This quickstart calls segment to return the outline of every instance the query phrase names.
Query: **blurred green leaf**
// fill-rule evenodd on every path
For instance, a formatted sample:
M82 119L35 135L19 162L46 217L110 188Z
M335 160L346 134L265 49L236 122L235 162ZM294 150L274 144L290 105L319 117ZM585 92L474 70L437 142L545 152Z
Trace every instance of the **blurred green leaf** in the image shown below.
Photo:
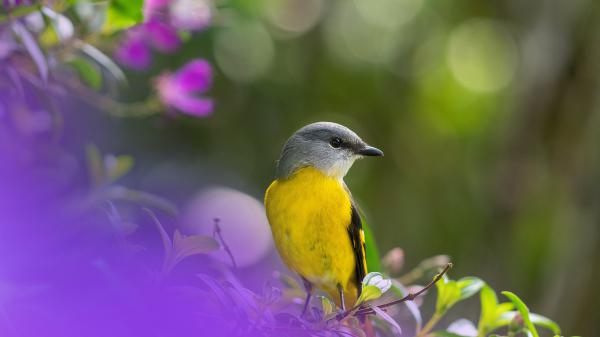
M97 66L87 60L83 58L76 58L68 62L68 64L75 69L77 73L80 78L86 85L95 90L99 90L102 85L102 76L100 71Z
M533 324L550 330L555 334L560 335L561 331L560 327L557 323L550 319L544 316L533 313L529 313L530 319ZM518 313L517 311L506 311L501 314L496 322L498 324L493 328L509 325L510 323ZM503 303L500 305L508 304L510 303Z
M109 186L104 192L106 198L113 200L123 200L148 206L157 208L172 215L176 215L178 213L177 208L173 203L166 199L150 193L127 188L122 186Z
M503 291L502 294L511 300L514 304L516 308L522 316L525 326L534 337L540 337L535 327L532 322L530 317L530 313L528 308L522 300L515 294L511 292L507 291Z
M481 289L480 295L481 311L478 326L479 335L485 334L490 331L487 328L492 326L498 317L496 315L496 310L498 305L498 301L497 296L495 292L492 288L486 285Z
M163 246L164 251L166 256L172 255L171 251L172 251L173 244L170 237L169 236L164 228L162 224L156 216L150 209L144 207L144 211L146 211L153 221L154 225L155 224L160 235Z
M98 186L104 181L105 175L104 171L104 167L101 155L98 149L95 145L88 145L86 148L86 154L89 173L91 181L94 186Z
M292 277L289 275L278 272L277 271L274 277L280 281L285 287L292 289L298 290L303 289L296 279Z
M130 171L134 164L134 160L132 156L123 155L117 156L110 155L105 157L104 163L107 177L108 181L114 181L121 177Z
M58 44L60 41L58 34L57 34L55 29L52 25L48 25L40 34L39 32L38 38L40 42L40 45L44 47L45 48L52 47Z
M438 290L438 294L436 302L436 313L443 315L451 307L460 300L461 296L461 290L459 286L456 281L450 280L445 274L441 280L436 283L436 286Z
M464 277L457 281L457 284L461 292L460 300L468 298L472 296L482 289L485 284L482 280L476 277Z
M232 308L236 307L236 304L224 287L218 282L209 275L201 274L197 274L197 277L203 281L223 307Z
M195 235L185 236L180 233L179 230L175 230L173 238L173 258L176 264L187 257L194 255L207 253L219 249L220 245L216 240L209 236Z
M469 336L465 336L448 331L444 330L439 330L434 332L433 331L433 335L441 337L467 337Z
M175 230L172 241L162 224L154 213L150 209L144 208L156 225L160 235L165 253L165 257L163 265L163 273L167 273L180 262L187 257L199 254L205 254L217 250L220 246L218 242L211 237L198 235L185 236L180 233L179 230Z
M260 305L256 302L257 295L253 292L244 286L229 270L224 271L226 281L229 283L227 288L230 289L230 296L234 297L235 303L240 303L238 299L242 301L245 305L245 307L250 309L256 312L259 308Z
M499 304L495 291L486 284L481 290L480 294L481 308L481 312L478 327L478 335L483 336L497 328L509 324L511 320L505 321L501 320L501 316L514 308L513 304L508 302Z
M84 53L95 61L100 65L106 69L117 81L122 83L126 83L126 79L125 75L121 69L111 58L106 55L101 51L95 47L89 44L85 43L80 43L78 46L81 50Z
M143 0L111 0L107 12L107 16L103 31L106 33L113 33L113 32L131 27L139 23L143 20L142 8L143 4Z
M538 314L532 313L530 313L530 319L533 324L551 330L554 334L559 335L561 334L561 331L560 327L557 323L550 319L544 316Z
M368 271L374 272L372 271L378 272L382 271L381 264L381 257L374 237L369 225L366 223L364 215L360 214L363 225L363 229L365 237L365 245L366 249L365 256L366 254L367 267Z
M335 306L331 301L330 299L324 296L319 296L320 300L321 300L321 304L323 312L323 315L326 316L332 314L335 307Z

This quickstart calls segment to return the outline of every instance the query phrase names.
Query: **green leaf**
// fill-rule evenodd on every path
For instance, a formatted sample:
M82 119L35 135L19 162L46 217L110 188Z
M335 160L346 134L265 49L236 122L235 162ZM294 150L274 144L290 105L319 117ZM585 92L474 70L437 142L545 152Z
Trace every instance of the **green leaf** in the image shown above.
M143 208L144 210L150 217L153 221L160 235L163 246L164 252L165 252L165 256L169 256L172 254L172 250L173 244L170 237L169 237L164 228L162 224L156 216L151 210L147 208Z
M120 83L126 83L126 79L125 75L118 65L109 57L101 51L95 47L86 43L82 43L78 45L81 50L84 53L103 67Z
M104 180L105 176L104 167L100 153L97 147L93 145L88 145L86 148L86 154L89 173L91 181L94 186L100 185Z
M110 33L131 27L139 23L143 20L142 8L143 4L143 0L112 0L107 10L107 16L105 24L103 28L103 32L111 34Z
M172 215L176 215L178 213L177 208L173 203L166 199L156 195L147 192L130 189L122 186L110 185L104 190L105 198L113 200L123 200L134 203L140 204L159 209Z
M304 290L295 278L294 278L289 275L278 272L275 272L275 273L274 277L280 281L286 288L297 290L301 290L304 291Z
M133 157L125 155L116 156L110 155L106 156L104 162L106 173L108 180L112 181L116 180L126 174L133 167L134 161Z
M382 294L386 292L390 289L392 285L392 281L379 272L372 272L367 274L362 281L362 286L363 290L361 293L361 295L357 301L357 305L366 301L372 300L381 297Z
M498 299L494 290L486 284L480 291L481 312L477 328L479 336L484 336L490 332L500 327L509 325L514 315L509 318L506 318L506 313L514 309L514 305L512 302L498 303Z
M506 290L501 293L513 302L517 310L518 310L522 317L525 325L531 334L535 337L540 337L534 325L531 320L530 315L529 309L521 299L515 294Z
M185 236L180 233L179 230L175 230L173 238L174 257L174 261L178 262L189 256L200 254L204 254L219 249L220 245L216 240L209 236L195 235Z
M544 316L534 313L530 313L530 319L533 324L550 330L556 335L560 335L561 330L558 324L552 320ZM496 322L496 326L493 328L509 325L514 318L517 314L517 311L506 311L501 314ZM511 303L503 303L499 306L506 304L513 304Z
M451 307L460 300L461 296L461 290L457 282L449 279L444 275L441 280L436 283L436 286L438 290L438 296L436 302L436 313L443 315Z
M78 75L81 80L89 87L95 90L99 90L102 85L102 76L99 70L96 65L83 58L77 58L68 62L67 64L74 68Z
M494 290L490 286L485 285L482 289L480 293L481 312L478 325L478 331L485 331L483 327L489 327L493 325L497 318L496 314L496 310L498 305L498 301L497 296Z
M433 332L433 335L440 337L468 337L466 336L461 335L448 331L444 330L441 330Z
M330 299L324 296L319 296L321 303L324 317L325 316L332 314L335 307L335 306L331 301Z
M356 305L358 305L367 301L372 300L379 298L383 294L381 290L377 287L372 285L368 285L364 287L363 288L361 294L358 299L356 303Z
M559 335L561 334L561 330L558 324L552 320L544 316L538 314L532 313L530 313L530 317L531 321L534 325L540 326L548 329L552 331L554 334Z
M474 277L464 277L457 281L457 284L461 291L460 300L468 298L472 296L482 289L485 284L481 279Z
M230 308L235 308L236 304L221 283L216 280L212 277L208 275L204 274L197 274L197 277L203 281L206 285L212 292L215 297L223 307Z

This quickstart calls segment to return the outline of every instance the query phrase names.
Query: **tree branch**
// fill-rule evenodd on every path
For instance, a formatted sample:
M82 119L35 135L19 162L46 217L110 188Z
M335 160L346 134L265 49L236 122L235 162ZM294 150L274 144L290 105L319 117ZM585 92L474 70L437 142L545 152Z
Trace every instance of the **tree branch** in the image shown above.
M426 285L425 287L414 293L410 293L402 298L383 304L376 306L381 309L388 307L408 301L413 301L417 297L421 295L429 289L442 278L445 273L453 266L452 263L447 263L447 265L433 278L431 282ZM361 308L355 314L360 315L374 314L375 312L370 308Z

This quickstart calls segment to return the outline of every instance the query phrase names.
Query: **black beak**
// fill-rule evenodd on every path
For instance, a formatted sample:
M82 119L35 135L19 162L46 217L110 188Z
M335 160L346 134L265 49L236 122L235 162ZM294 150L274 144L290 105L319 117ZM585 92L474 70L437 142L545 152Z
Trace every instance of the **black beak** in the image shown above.
M365 146L357 151L357 154L364 156L384 156L384 153L380 150L374 147L366 145L367 146Z

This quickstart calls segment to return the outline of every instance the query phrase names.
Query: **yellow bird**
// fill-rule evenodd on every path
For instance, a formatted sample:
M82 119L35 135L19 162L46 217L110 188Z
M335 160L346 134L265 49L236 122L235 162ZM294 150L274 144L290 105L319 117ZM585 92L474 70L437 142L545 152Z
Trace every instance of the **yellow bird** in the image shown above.
M382 151L366 144L361 138L348 128L331 122L319 122L305 126L292 135L285 144L277 164L276 178L266 190L265 201L266 210L275 243L280 255L289 268L298 273L304 282L307 294L303 310L303 315L307 309L314 287L318 288L328 293L337 305L344 310L353 306L361 291L361 282L367 272L364 234L360 218L350 192L345 184L343 179L355 160L367 156L384 156Z

